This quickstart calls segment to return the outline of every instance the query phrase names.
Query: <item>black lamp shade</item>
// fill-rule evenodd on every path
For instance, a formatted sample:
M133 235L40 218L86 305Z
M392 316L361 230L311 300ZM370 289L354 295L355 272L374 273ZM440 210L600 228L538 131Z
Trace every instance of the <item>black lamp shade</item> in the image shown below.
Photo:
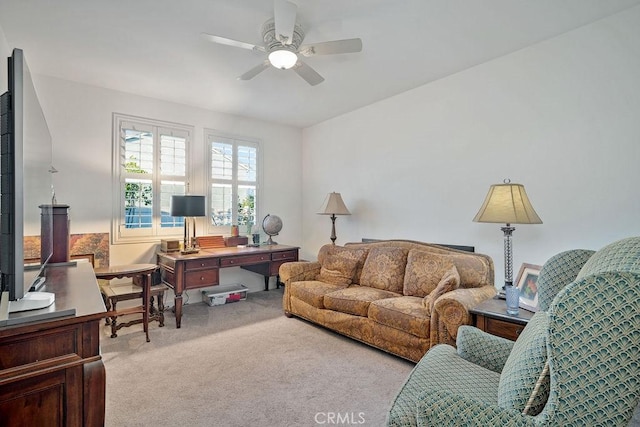
M177 216L192 217L205 216L205 196L191 195L171 195L170 212L170 216Z

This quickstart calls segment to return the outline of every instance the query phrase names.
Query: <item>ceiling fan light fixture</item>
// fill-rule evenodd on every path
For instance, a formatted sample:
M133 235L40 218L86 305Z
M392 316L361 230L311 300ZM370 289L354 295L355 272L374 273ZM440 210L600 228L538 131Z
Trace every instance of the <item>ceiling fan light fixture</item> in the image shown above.
M283 49L278 49L280 50L275 50L268 54L268 58L269 62L275 67L281 69L289 69L293 67L297 63L298 59L297 54L289 50Z

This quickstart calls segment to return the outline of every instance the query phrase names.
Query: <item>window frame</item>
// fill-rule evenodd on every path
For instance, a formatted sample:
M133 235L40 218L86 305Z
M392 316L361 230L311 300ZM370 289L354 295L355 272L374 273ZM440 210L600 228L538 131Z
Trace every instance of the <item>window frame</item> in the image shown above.
M206 213L206 230L207 234L219 234L228 235L231 229L231 225L237 224L237 209L232 209L232 224L216 226L212 224L211 217L212 213L211 208L212 201L211 196L211 187L213 183L230 183L232 188L232 206L237 206L238 200L238 187L246 184L249 182L238 179L238 152L237 147L242 146L256 148L255 215L255 221L254 226L258 225L262 203L262 193L263 171L262 158L263 158L261 141L250 137L236 135L232 135L211 129L204 128L204 146L206 163L205 168L204 181L204 187L206 191L207 206ZM211 155L211 142L221 142L233 145L233 155L232 177L230 182L213 179L211 175L212 156ZM240 235L247 235L247 229L241 226L240 231Z
M193 177L191 155L194 131L193 126L117 113L113 113L112 170L112 189L111 238L112 244L133 243L156 242L164 238L181 238L183 234L183 226L169 227L161 227L162 208L161 191L161 182L166 181L184 181L186 190ZM153 170L150 176L153 188L152 223L151 228L126 228L124 215L125 203L124 181L128 178L135 177L136 173L127 173L122 166L121 161L123 155L122 148L123 128L153 133ZM160 139L162 135L182 136L185 140L185 176L173 175L160 175L160 152L161 148Z

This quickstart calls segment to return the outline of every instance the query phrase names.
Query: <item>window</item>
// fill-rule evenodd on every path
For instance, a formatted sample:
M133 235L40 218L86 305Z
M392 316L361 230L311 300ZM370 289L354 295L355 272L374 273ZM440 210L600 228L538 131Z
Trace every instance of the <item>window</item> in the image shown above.
M183 218L170 216L170 204L171 194L185 194L188 181L188 151L192 129L186 126L114 114L114 201L113 230L114 242L131 241L151 241L163 236L180 235L183 229Z
M211 131L205 131L205 139L207 143L209 168L207 183L209 194L209 233L228 233L230 225L238 225L242 233L249 233L256 221L259 199L258 195L259 183L259 143L251 141L221 136Z

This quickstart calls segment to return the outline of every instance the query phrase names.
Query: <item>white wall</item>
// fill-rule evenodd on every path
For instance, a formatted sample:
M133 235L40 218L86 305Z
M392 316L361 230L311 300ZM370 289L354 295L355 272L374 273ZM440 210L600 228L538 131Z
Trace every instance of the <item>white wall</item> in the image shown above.
M303 204L304 256L313 258L322 244L329 243L330 219L315 214L329 191L340 191L352 215L337 218L338 245L363 238L405 238L432 242L471 245L494 258L497 284L503 281L504 261L501 225L472 223L490 185L507 178L524 185L543 225L517 225L514 234L514 279L522 262L540 264L559 251L579 247L596 249L616 239L640 234L640 10L640 6L623 13L323 123L304 130L303 159Z
M53 164L60 172L53 176L58 203L70 205L71 233L110 232L112 195L111 185L112 143L112 113L115 112L195 126L191 154L194 170L202 172L191 184L191 192L204 194L204 128L214 129L228 134L244 136L261 141L264 171L263 179L261 215L268 213L277 214L283 219L284 226L278 240L293 245L301 244L301 207L299 202L301 191L301 133L299 129L223 114L43 76L34 76L34 81L53 139ZM155 261L156 246L151 244L117 244L110 247L111 265ZM243 283L255 290L264 289L263 277L238 269L222 270L221 284ZM200 222L197 227L200 235L204 229L204 223ZM192 291L192 298L200 299L199 292Z
M0 94L5 92L8 88L7 71L7 59L11 54L12 51L9 46L1 26L0 29Z

